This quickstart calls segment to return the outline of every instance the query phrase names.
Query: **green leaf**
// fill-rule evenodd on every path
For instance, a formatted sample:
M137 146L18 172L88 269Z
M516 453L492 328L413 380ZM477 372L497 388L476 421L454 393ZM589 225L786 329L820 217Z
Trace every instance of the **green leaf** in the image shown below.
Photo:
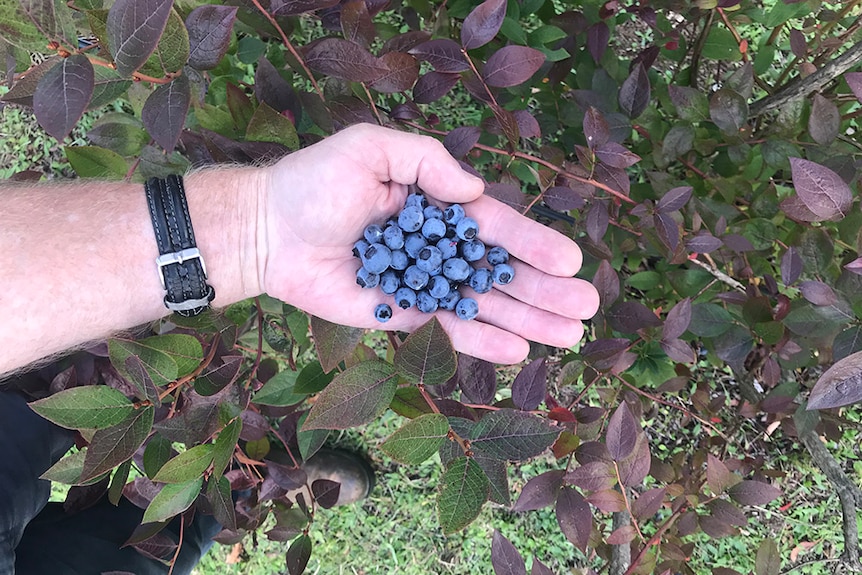
M369 422L384 412L393 398L397 385L397 376L392 365L379 360L363 361L339 374L318 397L304 424L302 429L345 429Z
M739 46L731 32L725 28L716 26L711 29L703 46L702 55L706 58L717 60L722 60L734 62L742 59L742 55L739 50Z
M158 522L166 520L183 512L191 506L199 494L203 484L203 476L184 483L172 484L166 484L153 499L145 511L142 519L142 523Z
M627 284L632 287L639 290L646 291L658 286L662 281L661 276L658 272L652 271L642 271L634 274L626 279Z
M58 425L70 429L104 429L120 423L134 411L134 405L128 398L116 389L103 385L76 387L62 391L43 399L29 403L30 407L40 415Z
M153 478L153 482L170 483L184 483L202 475L213 461L213 444L201 444L193 447L175 457L163 465Z
M230 483L226 477L211 477L208 482L206 497L212 508L213 514L216 519L225 529L236 530L236 520L234 504L231 494Z
M167 353L135 341L123 339L110 339L108 343L109 355L113 366L122 374L124 373L126 359L130 356L135 355L139 357L153 382L157 386L163 386L178 379L178 367L176 361Z
M90 442L85 459L81 480L86 481L95 477L109 470L132 457L137 450L143 443L152 429L155 411L153 406L146 406L132 412L127 419L115 426L97 431Z
M366 331L360 328L354 328L338 325L316 317L311 316L310 321L313 339L321 365L326 372L332 371L340 362L350 355Z
M130 75L145 63L157 47L161 35L172 12L173 0L116 0L110 9L107 20L107 42L118 71L125 76Z
M242 419L236 418L227 425L219 434L213 444L213 477L220 477L232 459L237 442L239 438L242 426Z
M282 406L286 406L298 404L305 399L305 395L295 393L295 384L299 373L288 369L280 372L268 380L264 386L256 392L252 399L253 402L261 405Z
M161 351L171 357L177 365L177 378L185 377L195 371L203 360L203 351L200 341L192 335L180 334L166 334L138 340L138 344Z
M691 320L688 329L691 333L701 337L716 337L727 331L733 324L733 318L729 312L724 308L716 304L708 303L696 304L692 305Z
M334 372L325 373L319 362L312 362L305 366L300 372L297 378L294 390L296 393L309 394L317 393L323 390L332 380L334 376Z
M125 159L117 153L111 150L97 146L65 146L64 151L72 167L78 176L84 178L95 178L115 180L123 179L128 170L128 165Z
M778 548L774 540L768 538L763 540L757 552L755 562L755 575L779 575L782 563Z
M302 428L309 412L305 412L300 418L297 425L297 442L300 450L300 454L303 460L307 460L317 452L324 445L330 434L330 430L326 429L303 430Z
M87 138L94 144L110 150L121 156L134 156L140 153L143 148L150 140L149 134L144 130L142 125L137 126L126 123L106 122L96 126L87 133ZM125 167L125 162L121 163Z
M159 434L155 434L146 445L143 456L143 465L145 474L148 478L152 479L165 463L171 458L172 450L172 445L170 441Z
M686 86L680 86L670 85L668 89L670 97L681 119L690 122L694 123L709 119L709 106L707 97L702 91Z
M45 49L46 37L25 14L19 2L8 0L0 2L0 38L13 45L29 52L37 52Z
M108 492L108 500L115 506L117 506L123 494L123 490L128 480L132 464L132 460L130 459L120 465L115 471L110 484Z
M432 410L418 388L414 386L412 386L398 388L389 408L397 414L409 419L414 419L419 417L424 414L432 413Z
M393 459L401 463L409 465L417 465L432 456L446 439L449 431L449 426L447 416L437 413L431 413L408 422L381 444L380 448Z
M446 536L462 529L471 523L479 514L483 505L488 498L489 488L489 482L479 465L472 459L462 456L452 461L441 478L440 487L437 498L438 516L439 522Z
M397 350L394 357L394 368L409 381L416 384L435 385L443 384L454 375L457 364L457 359L448 336L437 318L433 316L428 322L409 335L402 345Z
M470 436L471 446L475 451L504 460L524 460L539 455L552 445L561 432L562 428L557 427L540 418L517 410L501 409L485 416L474 426Z
M310 558L312 551L312 539L306 534L302 534L292 542L286 554L286 564L289 575L301 575L304 571Z
M160 78L176 72L181 72L183 67L188 61L190 53L190 44L188 32L182 19L175 9L171 9L165 28L153 53L140 69L141 73L154 77Z
M43 473L39 478L69 485L79 485L83 486L90 485L97 483L103 479L105 474L100 475L85 482L81 482L80 479L86 454L87 448L84 448L64 457Z
M271 142L282 144L291 150L299 149L299 140L294 124L289 119L262 102L258 107L251 119L246 130L246 139L250 141Z

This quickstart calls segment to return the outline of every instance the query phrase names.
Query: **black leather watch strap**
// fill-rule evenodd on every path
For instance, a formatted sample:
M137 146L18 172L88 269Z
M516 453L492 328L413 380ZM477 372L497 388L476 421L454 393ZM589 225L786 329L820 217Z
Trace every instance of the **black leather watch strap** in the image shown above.
M199 314L208 308L215 295L214 289L206 283L206 270L203 258L197 248L190 216L181 177L172 175L165 179L151 178L145 184L145 191L149 210L160 255L156 261L163 286L167 292L164 301L167 308L185 317L191 317Z

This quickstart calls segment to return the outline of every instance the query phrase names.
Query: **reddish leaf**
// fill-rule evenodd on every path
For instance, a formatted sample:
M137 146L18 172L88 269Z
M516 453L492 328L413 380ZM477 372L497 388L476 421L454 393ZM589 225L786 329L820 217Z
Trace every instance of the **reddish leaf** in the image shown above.
M491 562L495 575L526 575L526 570L525 563L523 558L511 542L495 529L492 540L491 557Z
M500 409L485 416L474 426L470 435L471 445L475 451L497 459L515 461L521 461L539 455L552 445L559 435L562 428L550 424L547 420L512 409Z
M691 302L690 298L685 298L677 303L668 313L663 328L662 335L664 339L671 339L680 337L688 328L691 320Z
M129 76L146 62L157 46L169 18L174 0L116 0L109 10L107 20L107 29L108 45L118 72L125 76Z
M582 208L586 203L582 195L581 195L571 188L567 186L554 186L545 191L542 197L546 204L550 207L555 210L567 212L571 210Z
M591 240L596 243L600 243L606 232L609 224L609 219L608 206L606 202L596 201L590 205L586 215L586 225L587 233Z
M590 149L594 149L607 143L610 138L610 130L607 122L604 116L596 107L589 106L585 114L583 124L585 138Z
M378 79L370 83L370 87L379 92L386 93L394 93L407 91L412 88L418 79L419 71L419 64L413 57L408 54L397 52L389 52L380 57L380 62L387 67L388 71Z
M710 537L717 539L734 535L738 533L737 529L731 525L717 518L710 516L700 516L698 522L700 527L704 533Z
M849 186L833 171L817 163L799 158L790 158L792 180L798 196L813 213L823 220L839 220L848 214L851 207L853 198Z
M446 73L434 71L430 71L419 78L413 88L413 99L416 103L423 104L427 104L435 101L447 93L460 79L460 75L456 73Z
M803 34L800 30L794 28L790 30L789 35L790 44L792 53L798 58L803 59L807 57L807 43Z
M582 496L573 487L563 487L558 497L556 508L556 518L561 529L567 539L584 553L589 541L589 536L592 529L593 519L589 506Z
M666 488L652 488L640 494L636 500L632 503L632 513L638 521L643 521L648 519L655 515L661 507L667 490Z
M466 399L473 403L482 404L490 404L493 400L496 390L496 371L494 365L489 362L461 353L458 357L456 377L462 393Z
M617 168L624 169L633 165L642 160L639 156L631 152L621 145L615 142L609 142L595 147L595 154L600 161L612 167Z
M325 372L329 372L336 368L341 361L351 354L362 337L364 333L363 329L340 326L312 316L310 321L311 331L319 360Z
M709 253L723 247L723 241L706 231L701 231L695 236L686 240L686 246L691 252L698 253Z
M406 52L410 53L413 48L429 40L430 36L427 32L418 30L413 30L397 35L391 38L384 43L379 52L380 56L381 55L391 51Z
M552 571L537 558L534 557L530 573L532 575L554 575Z
M238 8L226 6L205 5L195 8L188 16L185 23L189 34L190 49L189 65L200 70L205 70L214 68L225 54L229 46L232 28Z
M741 510L731 502L721 499L716 499L708 504L712 515L718 519L735 526L743 526L747 524L747 518Z
M623 338L618 338L614 339L601 339L589 342L582 347L582 354L585 360L598 370L603 370L610 369L616 362L623 353L627 351L632 344L630 340Z
M841 115L836 105L831 101L819 94L815 94L813 101L808 123L808 130L813 140L822 146L827 146L833 142L838 136L840 131Z
M656 208L657 212L666 213L682 209L690 199L692 194L692 188L689 186L684 186L671 189L663 195L657 204Z
M592 461L578 467L567 473L565 477L566 484L573 485L585 490L594 491L602 491L611 489L617 482L616 474L612 465L607 462L601 461Z
M462 23L461 34L461 45L467 50L477 48L486 44L494 38L500 29L505 17L507 0L485 0L468 14Z
M610 30L605 22L601 21L590 26L587 30L587 49L597 65L601 59L603 54L607 48L610 37Z
M594 179L603 184L627 196L629 195L631 187L631 183L628 175L626 171L600 163L594 166Z
M276 483L276 485L287 491L295 490L301 488L306 484L308 477L304 469L285 466L271 461L267 461L267 477Z
M537 120L531 113L526 110L517 110L512 112L517 124L520 137L525 138L541 138L541 129Z
M443 138L443 145L453 157L458 158L464 157L478 141L482 131L478 127L472 126L464 126L453 129Z
M448 72L452 73L461 72L469 69L469 65L460 48L457 43L450 39L442 38L427 41L417 45L409 50L409 53L419 60L429 62L437 72Z
M33 107L38 124L57 140L63 140L82 117L92 96L94 88L94 69L88 58L83 55L76 55L61 60L40 78L33 94Z
M592 282L600 296L601 305L602 309L607 309L619 298L620 292L620 281L617 273L613 268L609 261L605 260L601 261Z
M679 244L680 238L680 227L674 218L666 213L656 213L653 217L654 225L660 240L668 250L669 252L674 253Z
M781 491L777 488L769 484L751 480L744 480L728 489L728 493L731 498L737 502L744 505L764 505L772 501L781 495Z
M187 75L181 75L169 83L160 86L150 94L145 103L141 113L142 122L147 130L156 142L169 153L173 151L185 123L190 104L190 85Z
M496 199L505 204L519 211L523 211L530 203L524 193L520 191L520 188L511 184L495 183L487 183L485 187L485 194Z
M738 234L726 234L723 238L725 246L738 253L741 253L754 250L754 247L748 239Z
M796 248L790 246L783 255L781 262L781 275L783 283L788 287L798 280L803 270L803 261Z
M631 525L625 525L618 528L611 533L606 540L609 545L624 545L631 542L637 535L635 528Z
M368 48L375 38L376 31L369 13L368 6L364 0L350 0L340 5L340 21L343 35L345 39L351 41Z
M386 65L360 45L345 39L329 37L307 44L303 49L303 56L308 67L312 70L330 76L356 82L372 82L379 79L387 73L388 69Z
M483 69L483 77L488 86L499 87L509 87L518 85L526 81L541 67L545 60L545 54L535 49L523 46L510 45L499 49L489 57Z
M663 338L659 344L671 360L681 363L693 363L697 360L695 354L690 344L682 340L674 338L670 339Z
M544 399L547 391L547 367L545 361L545 357L539 357L520 370L512 385L512 399L516 406L523 410L528 411L537 409Z
M635 66L620 88L619 97L619 103L622 110L628 117L633 119L638 117L644 112L650 101L650 82L645 68L640 64Z
M619 474L624 486L629 487L641 484L648 474L650 469L651 461L651 456L648 443L644 434L640 434L634 452L622 461L618 462Z
M289 109L294 115L295 122L299 121L302 109L297 96L291 85L281 76L273 64L262 55L258 60L254 78L254 92L259 102L264 102L279 113Z
M842 359L834 364L825 372L821 375L811 392L808 401L807 409L825 409L843 406L862 401L862 352L856 352Z
M821 281L805 281L800 284L800 290L804 298L815 305L822 306L827 306L834 305L838 300L837 296L831 287Z
M799 222L810 222L821 221L822 219L811 211L798 196L791 196L784 199L780 204L780 208L793 220Z
M311 489L316 503L322 507L327 509L333 507L337 502L339 497L341 484L337 482L326 479L317 479L311 483Z
M607 513L622 511L626 509L625 501L620 492L616 490L604 490L592 494L586 497L586 501L593 505L598 509Z
M849 72L844 74L844 78L848 85L851 89L858 100L862 103L862 72Z
M519 126L512 112L498 106L492 104L491 107L496 123L502 133L507 139L510 147L513 149L517 148L520 137L520 131ZM490 131L495 132L492 128Z
M637 442L638 437L641 433L641 429L625 402L622 402L619 406L609 420L606 433L606 444L611 457L616 461L621 461L630 455L633 451Z
M730 135L737 135L746 124L748 119L748 105L745 99L741 95L734 91L726 88L722 88L715 92L710 99L709 106L710 117L723 133Z
M625 333L634 333L641 329L648 327L657 327L661 325L661 320L642 303L634 301L629 301L616 304L611 308L607 314L607 318L612 327L616 330Z
M270 6L270 10L273 15L283 16L296 15L326 8L339 4L339 0L271 0Z
M558 493L562 485L562 480L565 470L551 470L530 479L524 486L512 510L518 512L536 510L547 507L555 503Z

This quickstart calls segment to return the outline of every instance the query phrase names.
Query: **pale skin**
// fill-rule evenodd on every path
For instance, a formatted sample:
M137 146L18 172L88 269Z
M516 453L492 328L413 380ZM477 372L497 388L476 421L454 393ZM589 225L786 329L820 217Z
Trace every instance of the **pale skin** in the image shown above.
M498 363L517 363L527 356L530 340L558 347L573 347L583 336L582 320L592 317L598 308L598 294L589 282L574 277L583 259L576 243L483 194L483 182L465 172L435 139L375 126L358 124L265 168L232 168L200 171L185 178L188 202L198 244L216 292L215 308L265 293L319 317L342 324L366 328L382 328L373 316L374 307L389 298L376 289L359 289L354 280L358 262L352 255L352 246L369 223L380 223L402 207L410 184L417 184L439 205L458 202L479 222L481 238L488 244L505 246L515 259L516 281L476 297L480 310L477 320L459 321L450 311L436 314L458 351ZM56 184L11 185L0 187L0 364L0 374L16 370L43 358L168 315L161 301L164 295L154 261L158 254L141 184L73 182ZM428 320L426 313L396 308L385 329L411 331Z

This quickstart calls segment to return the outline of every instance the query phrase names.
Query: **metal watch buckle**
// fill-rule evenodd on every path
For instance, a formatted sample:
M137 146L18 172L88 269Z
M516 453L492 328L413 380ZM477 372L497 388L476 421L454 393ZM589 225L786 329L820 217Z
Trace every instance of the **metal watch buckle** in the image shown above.
M195 259L199 259L205 280L207 277L207 272L204 260L201 255L197 247L185 249L175 252L163 254L156 258L160 278L163 289L167 289L164 272L165 267L172 264L181 264L187 261Z

